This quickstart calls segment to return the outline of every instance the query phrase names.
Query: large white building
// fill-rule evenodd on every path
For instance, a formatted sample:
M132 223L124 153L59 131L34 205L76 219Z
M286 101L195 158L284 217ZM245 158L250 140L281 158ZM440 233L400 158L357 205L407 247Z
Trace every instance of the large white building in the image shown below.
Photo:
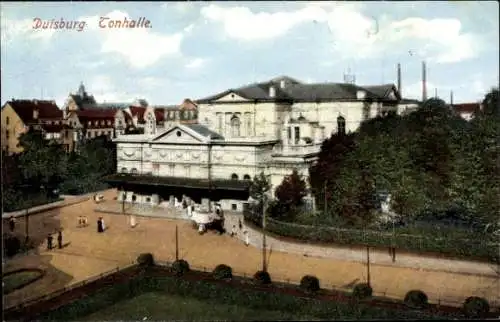
M266 82L227 90L216 95L194 101L198 106L198 124L178 124L170 128L159 131L153 126L146 126L145 135L122 135L117 138L118 168L116 172L134 174L134 176L117 175L110 181L129 191L126 195L128 201L155 203L172 195L186 194L198 201L206 191L212 199L222 200L223 209L241 210L242 202L248 200L248 181L261 172L267 174L274 190L294 168L307 177L309 166L315 161L323 140L337 131L355 131L363 121L389 111L401 113L417 108L418 101L403 100L394 85L366 86L333 83L315 84L305 84L289 77L279 77Z

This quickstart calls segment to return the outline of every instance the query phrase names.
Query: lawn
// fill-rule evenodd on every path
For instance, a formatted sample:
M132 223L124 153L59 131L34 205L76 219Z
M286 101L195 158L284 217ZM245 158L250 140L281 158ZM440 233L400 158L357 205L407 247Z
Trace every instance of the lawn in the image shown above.
M240 321L287 320L318 320L305 317L299 317L286 312L262 310L257 310L235 305L222 304L214 301L202 301L197 299L175 295L171 295L158 292L148 292L127 300L120 301L108 307L81 318L80 321L127 320L139 321L145 318L150 321L169 320L199 321L204 320L236 320Z

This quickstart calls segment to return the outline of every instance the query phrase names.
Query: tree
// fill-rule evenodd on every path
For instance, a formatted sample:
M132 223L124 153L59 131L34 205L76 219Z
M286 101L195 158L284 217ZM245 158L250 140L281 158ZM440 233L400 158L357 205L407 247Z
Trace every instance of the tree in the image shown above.
M266 175L262 171L259 175L255 176L250 187L249 191L250 197L258 203L252 205L250 210L251 216L251 220L258 225L261 225L261 221L263 210L264 204L269 201L267 194L270 189L271 189L271 185Z
M275 195L278 201L274 203L271 208L271 216L280 219L292 220L300 209L299 209L302 204L303 199L307 194L306 187L306 183L302 177L298 173L296 169L294 169L291 175L285 177L280 185L276 188Z
M303 178L299 175L297 170L295 168L291 175L286 176L283 180L281 184L277 187L275 192L275 196L280 203L288 205L292 207L297 207L301 205L304 197L307 195L306 187L306 183Z

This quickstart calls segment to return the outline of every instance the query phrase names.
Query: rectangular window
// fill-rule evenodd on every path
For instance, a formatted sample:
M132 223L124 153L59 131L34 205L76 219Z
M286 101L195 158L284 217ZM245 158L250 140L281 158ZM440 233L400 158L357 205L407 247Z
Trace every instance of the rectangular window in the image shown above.
M295 128L295 132L294 135L295 133L294 143L297 144L299 143L300 137L300 127L296 126Z
M288 140L291 140L292 133L291 131L291 127L287 127L287 134Z
M9 120L10 122L8 115L6 118L6 125L9 125Z
M221 113L216 113L216 128L218 133L222 133L223 123L223 114Z

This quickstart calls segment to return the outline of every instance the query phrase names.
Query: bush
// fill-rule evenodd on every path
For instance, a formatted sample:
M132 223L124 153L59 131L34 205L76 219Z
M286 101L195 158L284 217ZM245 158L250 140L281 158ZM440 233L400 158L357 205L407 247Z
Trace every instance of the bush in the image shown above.
M373 292L372 288L369 284L365 283L362 283L355 285L353 291L353 297L359 300L371 297Z
M463 310L465 315L470 318L485 318L489 312L490 311L490 307L488 301L483 298L473 296L466 299L463 305Z
M143 253L138 256L137 261L140 267L141 266L153 266L154 264L154 259L152 254L150 253Z
M258 283L263 285L270 284L272 283L270 275L267 271L257 271L254 276L254 278Z
M5 238L4 239L4 243L5 253L7 257L11 257L17 254L20 250L21 246L21 242L18 237L14 236L9 236Z
M232 268L224 264L220 264L214 269L212 274L213 274L214 279L218 280L231 279L232 277Z
M316 292L320 290L320 285L319 280L317 277L309 275L304 275L300 282L300 288L301 288L306 291L311 292Z
M410 290L406 295L404 299L405 304L413 308L422 309L420 308L425 308L428 304L428 299L427 295L423 292L419 290Z
M174 274L178 277L179 277L190 271L190 267L187 261L182 259L180 260L176 260L172 265L171 269Z

